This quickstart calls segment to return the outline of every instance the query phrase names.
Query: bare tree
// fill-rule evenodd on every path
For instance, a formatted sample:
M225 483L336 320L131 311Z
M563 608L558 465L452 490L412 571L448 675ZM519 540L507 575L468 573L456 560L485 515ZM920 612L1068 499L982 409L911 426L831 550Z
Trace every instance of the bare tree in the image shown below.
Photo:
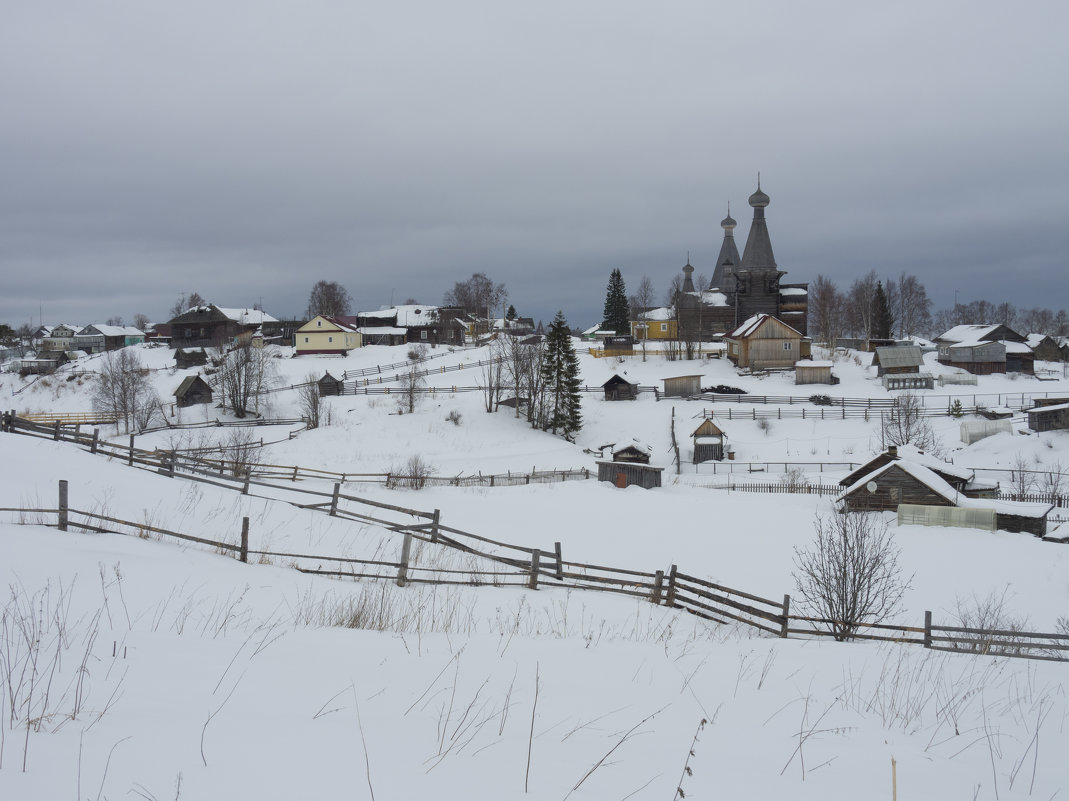
M132 324L134 328L138 329L139 331L144 332L151 326L151 321L149 317L143 313L138 313L134 315Z
M530 360L532 356L532 349L530 344L524 344L520 337L505 335L501 346L501 355L507 370L507 378L512 387L515 401L515 409L514 416L518 418L520 413L520 401L523 396L524 377L528 374Z
M1043 473L1041 477L1040 484L1041 491L1051 503L1058 503L1060 498L1066 490L1067 484L1067 479L1062 461L1055 461L1050 467L1048 471Z
M631 319L640 323L636 332L641 343L643 361L645 361L648 336L648 321L644 321L643 314L650 311L654 302L655 291L652 282L647 275L643 275L634 293L629 298L631 309Z
M475 273L466 281L456 283L452 289L446 292L443 299L445 305L464 309L466 312L479 316L484 315L488 321L493 315L492 311L504 302L508 295L505 284L501 283L496 284L483 273Z
M924 287L917 277L903 272L897 281L887 281L888 300L899 334L907 337L929 332L931 325L931 302Z
M898 610L902 599L911 586L912 576L904 578L899 562L900 551L895 544L887 522L877 513L848 511L817 517L815 521L816 540L807 548L795 547L793 575L802 610L822 620L821 624L839 641L851 640L863 625L883 622Z
M301 414L307 421L307 428L312 429L318 428L321 422L322 400L318 379L315 373L309 373L306 377L305 383L298 388L298 406Z
M105 325L122 327L125 324L122 316L114 316L107 318Z
M1010 490L1015 500L1022 500L1035 490L1036 476L1033 470L1033 465L1024 454L1018 452L1011 463L1010 478Z
M225 401L239 418L259 413L260 394L269 387L274 378L274 370L266 348L253 346L250 341L243 341L220 358L221 385Z
M427 357L427 347L421 344L410 349L408 353L409 363L407 370L400 378L401 397L398 401L398 406L402 412L413 413L420 399L420 388L424 385L425 381L423 374L423 363Z
M172 318L180 315L186 311L206 304L204 299L198 292L194 291L188 295L181 294L170 310L170 315Z
M351 297L347 289L339 283L321 280L316 282L310 293L306 314L309 319L313 318L318 315L331 316L345 315L349 313L352 301Z
M93 403L95 410L115 416L117 429L120 422L128 434L133 427L144 428L159 412L160 402L148 378L148 374L135 351L129 348L123 348L106 354L102 362L93 395Z
M921 400L916 394L905 392L896 398L895 407L881 415L881 433L886 445L912 445L921 450L933 450L939 443L929 420L925 415Z
M813 331L828 348L834 349L843 328L843 297L831 280L823 275L818 275L809 290L809 315Z
M878 281L877 274L873 269L869 273L855 280L847 296L845 323L853 335L866 339L872 336L873 326L872 310Z
M488 348L487 363L481 366L477 383L482 391L485 410L489 413L495 412L499 401L504 381L503 377L504 365L507 360L503 339L494 339Z

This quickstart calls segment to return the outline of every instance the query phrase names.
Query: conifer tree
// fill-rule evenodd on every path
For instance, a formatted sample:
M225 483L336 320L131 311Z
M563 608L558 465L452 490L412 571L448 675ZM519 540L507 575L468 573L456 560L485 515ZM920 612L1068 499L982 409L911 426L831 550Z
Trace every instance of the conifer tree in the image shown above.
M886 293L881 282L878 281L872 302L872 337L879 339L888 339L892 337L893 320Z
M569 439L580 430L582 424L579 369L579 362L572 343L570 331L562 312L558 311L550 326L546 339L546 352L542 367L544 395L542 424L543 430L551 430Z
M629 307L624 282L621 271L617 268L612 270L609 280L603 314L603 327L607 330L611 330L618 334L630 334Z

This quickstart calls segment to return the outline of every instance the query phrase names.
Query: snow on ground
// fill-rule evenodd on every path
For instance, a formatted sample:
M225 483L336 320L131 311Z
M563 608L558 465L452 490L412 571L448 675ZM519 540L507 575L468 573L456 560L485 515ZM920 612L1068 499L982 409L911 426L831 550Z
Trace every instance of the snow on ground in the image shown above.
M3 687L0 792L2 798L371 798L512 798L554 799L671 798L681 780L687 797L828 799L890 794L891 759L896 761L900 797L1047 798L1067 791L1065 665L934 653L917 647L772 639L713 625L644 602L576 591L344 583L298 573L284 563L243 565L201 546L107 534L63 534L6 513L0 523L0 577L8 586L0 665L20 664L11 626L40 612L46 665L55 646L55 620L67 619L66 650L52 677L46 711L39 683L33 696L41 731L22 724L27 685ZM710 488L724 479L686 465L678 477L670 469L668 430L674 413L684 452L704 402L584 399L585 426L575 445L526 425L506 411L486 415L478 393L441 393L403 416L387 396L330 398L333 425L286 439L285 428L265 427L263 461L349 471L383 471L419 452L443 475L595 466L585 448L637 438L653 445L653 461L668 468L660 491L620 490L592 481L488 489L438 488L408 493L354 483L346 492L421 509L440 509L444 524L545 551L560 541L565 559L652 571L678 564L682 570L773 599L792 591L792 549L812 538L812 519L828 503L814 496L760 495ZM243 515L251 518L252 547L395 560L401 544L392 532L295 507L286 492L255 488L253 496L149 473L57 443L3 434L0 505L53 506L58 478L70 481L71 505L216 539L236 541ZM925 609L949 623L959 602L1005 593L1008 610L1035 630L1052 630L1069 602L1069 550L1019 534L908 526L893 529L913 584L897 620L919 626ZM752 420L724 423L741 464L768 460L862 462L880 447L876 421L777 420L764 432ZM1003 434L963 448L954 418L933 418L946 455L973 467L1069 463L1066 435ZM787 376L746 377L714 359L700 365L703 386L724 382L759 394L887 397L869 367L837 362L837 387L795 387ZM22 410L85 411L92 379L28 383L2 376L0 406ZM583 357L584 382L598 385L618 370L646 386L696 369L687 362ZM403 348L364 348L343 359L278 359L279 383L404 359ZM982 376L977 393L1069 392L1069 383ZM181 383L165 349L141 348L161 396ZM367 629L323 624L346 603L362 601ZM428 381L439 387L476 383L473 369ZM276 394L272 414L295 414L293 393ZM482 351L460 351L434 361L442 366L477 359ZM139 447L168 447L168 431L137 438ZM690 769L683 764L703 718ZM459 427L444 419L454 409L463 415ZM443 558L428 547L416 561Z

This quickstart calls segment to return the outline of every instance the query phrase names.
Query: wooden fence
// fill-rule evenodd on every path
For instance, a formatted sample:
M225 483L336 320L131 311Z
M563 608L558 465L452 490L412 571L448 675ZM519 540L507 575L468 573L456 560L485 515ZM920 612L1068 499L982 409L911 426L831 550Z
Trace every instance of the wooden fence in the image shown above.
M59 421L61 425L102 424L115 424L119 418L113 413L91 412L41 412L39 413L22 413L20 417L31 422L44 423L52 423Z
M673 564L668 571L647 572L563 560L559 541L550 552L498 541L441 524L440 511L426 512L339 494L337 484L329 501L304 506L337 516L376 523L403 536L400 560L391 561L253 549L249 547L250 519L244 516L239 534L231 541L214 539L69 507L67 480L59 480L57 508L0 507L0 512L28 515L56 515L56 525L61 531L76 530L165 537L207 546L244 562L282 558L300 572L342 579L394 580L399 586L415 583L493 586L555 587L622 594L683 611L718 624L741 624L777 637L832 638L883 641L922 645L933 650L1052 661L1069 661L1069 633L1042 633L933 625L931 612L926 610L923 627L894 624L850 624L847 636L841 621L791 614L789 593L777 601L684 573ZM433 543L504 567L456 569L416 565L411 557L413 540ZM340 508L341 499L375 508L376 515ZM414 524L375 516L390 511L429 522ZM503 549L507 553L493 553L484 549L489 545Z

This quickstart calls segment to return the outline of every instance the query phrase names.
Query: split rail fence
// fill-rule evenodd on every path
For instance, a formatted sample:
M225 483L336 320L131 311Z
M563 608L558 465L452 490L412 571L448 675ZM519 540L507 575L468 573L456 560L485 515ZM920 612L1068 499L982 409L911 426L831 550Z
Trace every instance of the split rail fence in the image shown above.
M403 536L400 558L397 562L253 549L249 547L249 518L244 518L236 542L185 533L69 507L67 481L60 481L57 508L0 508L0 512L17 513L23 521L36 522L26 516L55 514L57 528L167 537L215 548L242 561L277 558L290 561L298 571L342 579L394 580L400 587L410 583L453 584L472 586L523 586L536 591L541 586L618 593L687 612L699 618L722 624L740 624L777 637L841 637L842 621L791 614L789 594L779 601L725 586L681 571L673 564L668 571L642 571L564 560L559 541L550 551L507 543L442 524L440 510L418 510L343 494L336 482L332 493L299 490L320 500L296 505L345 519L374 524ZM1054 661L1069 661L1069 634L990 630L933 625L931 612L926 612L923 627L894 624L858 624L848 638L918 644L931 649ZM413 564L412 545L417 539L489 562L491 569L446 569ZM241 491L248 495L250 484L285 489L289 487L251 481L246 473ZM129 452L130 462L161 469L158 464ZM12 432L10 416L4 413L4 430ZM182 478L207 480L184 472ZM210 480L233 490L238 486ZM168 474L177 475L169 463Z

